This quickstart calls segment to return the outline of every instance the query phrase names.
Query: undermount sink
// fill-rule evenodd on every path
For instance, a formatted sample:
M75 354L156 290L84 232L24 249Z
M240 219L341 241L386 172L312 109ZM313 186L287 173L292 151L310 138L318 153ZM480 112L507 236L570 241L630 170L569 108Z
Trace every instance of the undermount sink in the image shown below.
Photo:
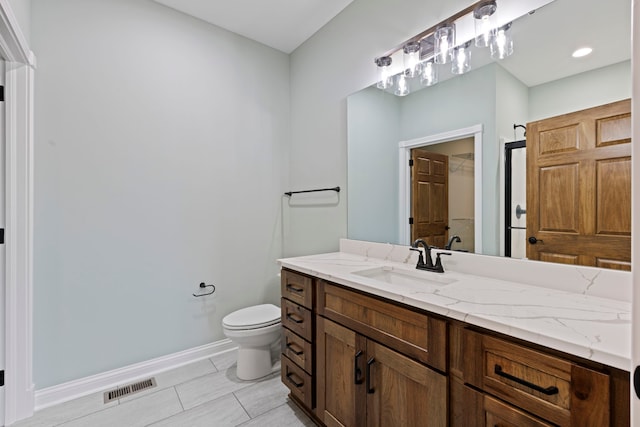
M391 284L403 286L409 286L419 288L428 285L442 286L450 284L458 280L441 276L436 273L418 270L410 270L402 269L390 266L382 266L353 272L353 274Z

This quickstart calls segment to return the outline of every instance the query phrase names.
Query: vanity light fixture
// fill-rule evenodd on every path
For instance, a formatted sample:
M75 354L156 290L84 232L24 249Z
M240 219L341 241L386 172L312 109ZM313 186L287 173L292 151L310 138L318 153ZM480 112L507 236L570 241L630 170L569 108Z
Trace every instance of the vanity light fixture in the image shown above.
M470 70L470 59L471 53L470 49L471 41L457 47L453 49L452 60L452 64L451 73L458 75L463 74Z
M414 77L418 74L419 70L420 52L420 43L416 41L410 41L404 45L403 50L404 55L403 56L404 61L405 75L410 78Z
M438 72L436 64L431 60L429 60L422 64L420 75L420 81L423 86L432 86L438 82Z
M375 62L378 68L378 73L377 88L382 89L387 89L393 85L393 77L390 72L390 66L392 62L392 58L388 56L384 56L375 59Z
M449 24L445 23L436 29L433 36L434 38L434 62L438 64L446 64L449 60L451 56L452 50L455 44L455 28L454 24Z
M497 25L496 20L496 15L497 5L495 0L491 0L480 3L476 7L473 13L475 24L475 43L476 47L488 47L490 44L496 33L496 29Z
M402 44L375 59L378 70L377 87L384 90L395 89L393 93L399 96L405 96L418 85L412 81L419 76L421 86L431 86L439 82L438 69L441 64L447 64L451 61L451 72L457 76L470 71L471 50L477 47L489 47L492 58L497 60L506 58L513 53L513 41L511 35L512 22L504 23L507 19L498 20L497 7L497 0L478 0L473 4L407 40ZM403 67L394 67L393 76L390 70L393 56L399 61L402 54ZM504 14L514 13L508 7Z
M397 82L396 89L394 93L395 95L400 96L405 96L409 94L409 88L407 78L404 72L397 75Z
M495 36L492 40L490 46L491 57L494 59L503 59L509 56L513 53L513 42L510 31L512 23L508 23L498 29Z
M572 57L577 58L583 57L588 55L592 53L593 49L589 47L584 47L578 49L573 52Z

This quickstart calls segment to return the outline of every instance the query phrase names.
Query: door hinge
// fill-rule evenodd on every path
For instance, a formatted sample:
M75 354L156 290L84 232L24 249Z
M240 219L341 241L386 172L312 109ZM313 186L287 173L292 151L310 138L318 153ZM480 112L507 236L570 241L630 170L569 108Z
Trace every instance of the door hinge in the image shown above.
M412 225L413 225L414 221L414 219L415 218L411 217L409 219L409 224Z
M412 167L413 167L414 163L414 160L413 159L409 159L409 166Z
M4 228L1 228L0 231L0 244L4 244L5 242L5 232Z
M5 382L4 375L5 371L3 370L1 370L0 373L0 386L4 386Z
M0 85L0 102L4 102L5 101L4 92L4 86Z

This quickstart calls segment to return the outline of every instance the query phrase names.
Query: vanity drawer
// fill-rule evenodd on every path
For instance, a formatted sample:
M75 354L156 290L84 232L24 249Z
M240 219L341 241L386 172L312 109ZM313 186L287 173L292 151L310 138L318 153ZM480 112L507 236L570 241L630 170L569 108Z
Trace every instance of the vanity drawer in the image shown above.
M282 353L308 373L312 373L313 357L312 344L285 328L283 328L283 335L281 343L282 349Z
M311 341L313 336L312 323L312 314L310 310L305 308L282 297L281 302L281 307L282 313L281 322L283 326L289 329L303 338L308 341Z
M553 425L540 420L530 415L504 403L495 399L485 395L484 397L485 427L553 427Z
M281 269L281 296L309 309L313 309L313 278L290 270Z
M610 393L609 376L583 367L562 358L529 348L521 344L507 341L468 330L466 340L470 347L478 346L477 351L467 351L468 357L465 362L465 380L491 394L533 414L560 426L608 426L610 421Z
M368 296L318 279L317 286L317 309L320 314L402 353L442 371L446 371L446 336L447 326L445 321L401 306L395 303Z
M313 408L312 392L313 390L311 376L284 355L281 359L281 381L291 390L291 394L295 397L308 408Z

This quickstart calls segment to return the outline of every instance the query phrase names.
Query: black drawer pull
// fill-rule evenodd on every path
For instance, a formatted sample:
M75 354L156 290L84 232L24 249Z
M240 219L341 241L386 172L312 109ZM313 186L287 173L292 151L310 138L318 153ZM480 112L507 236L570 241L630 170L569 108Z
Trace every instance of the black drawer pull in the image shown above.
M372 394L376 391L375 390L371 385L371 367L375 361L374 357L372 357L367 361L366 376L366 386L367 392L368 394Z
M295 293L302 293L304 292L304 288L300 288L296 287L291 284L287 284L286 287L286 289Z
M292 373L288 373L287 375L286 373L286 377L290 383L291 382L296 388L300 388L304 386L304 381L301 380L297 381L293 378L296 375Z
M288 313L286 316L287 319L292 321L295 323L300 324L304 322L304 319Z
M559 389L555 386L551 386L544 388L535 384L514 376L503 371L501 366L496 364L494 370L495 374L530 388L546 395L553 395L559 393Z
M304 353L304 350L294 343L288 343L286 344L286 348L287 348L296 355L300 355ZM298 348L298 350L295 349Z
M355 354L354 361L354 384L359 385L357 384L362 384L362 380L361 375L362 374L361 370L358 365L358 359L363 353L362 349Z

